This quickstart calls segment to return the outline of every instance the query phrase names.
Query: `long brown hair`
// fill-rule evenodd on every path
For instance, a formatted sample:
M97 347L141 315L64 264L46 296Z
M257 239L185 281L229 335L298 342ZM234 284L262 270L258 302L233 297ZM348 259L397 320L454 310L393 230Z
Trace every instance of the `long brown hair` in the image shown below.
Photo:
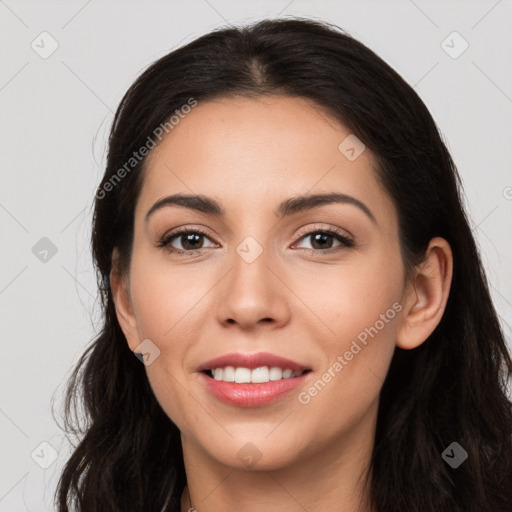
M113 249L119 249L122 267L126 272L131 254L135 206L143 178L145 158L123 173L123 180L112 181L133 154L161 124L192 97L199 102L231 95L281 94L308 98L344 124L371 150L379 163L378 176L395 203L399 216L399 235L406 265L420 261L431 237L439 236L448 240L454 255L454 272L450 295L443 318L429 339L415 350L405 351L397 348L381 392L375 444L372 460L372 499L379 512L403 511L420 512L510 512L512 508L512 411L505 389L512 373L512 365L460 196L460 181L454 163L427 108L412 88L374 52L333 25L304 19L265 20L249 26L216 30L164 56L146 69L125 94L116 113L110 134L106 170L95 199L92 246L104 316L100 332L79 361L67 388L65 413L66 428L81 438L62 473L56 495L59 512L142 511L178 511L186 479L179 430L162 410L149 385L144 366L133 356L117 320L109 282ZM466 461L454 470L440 455L455 440L469 453ZM81 426L71 413L81 403L87 415Z

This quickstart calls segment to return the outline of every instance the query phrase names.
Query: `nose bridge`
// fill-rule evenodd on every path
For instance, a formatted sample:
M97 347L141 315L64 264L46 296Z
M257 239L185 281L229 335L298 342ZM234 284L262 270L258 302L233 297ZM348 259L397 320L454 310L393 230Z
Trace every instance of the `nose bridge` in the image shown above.
M272 272L269 269L274 259L272 253L271 243L266 235L262 234L257 238L252 235L246 236L234 249L231 259L231 263L233 267L231 275L231 284L233 293L241 293L241 296L255 294L264 294L268 287L272 288L273 284L269 282L272 276Z
M230 264L235 265L234 272L248 273L251 278L256 275L266 276L270 272L267 267L271 265L275 260L274 247L272 240L271 224L273 220L264 213L258 205L251 203L244 212L240 212L238 219L239 223L239 228L235 233L235 239L238 243L234 247L234 251L230 256L232 260Z

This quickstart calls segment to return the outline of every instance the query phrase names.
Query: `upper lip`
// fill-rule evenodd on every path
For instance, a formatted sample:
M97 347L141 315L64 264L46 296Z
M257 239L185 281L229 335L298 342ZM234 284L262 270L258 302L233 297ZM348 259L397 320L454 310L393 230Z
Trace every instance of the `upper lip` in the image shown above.
M221 368L229 366L238 367L243 367L251 369L265 366L272 367L279 367L282 369L290 369L293 371L302 371L310 369L301 364L286 358L267 352L260 352L254 354L232 353L223 355L219 357L210 360L202 364L197 370L200 371L210 370L216 368Z

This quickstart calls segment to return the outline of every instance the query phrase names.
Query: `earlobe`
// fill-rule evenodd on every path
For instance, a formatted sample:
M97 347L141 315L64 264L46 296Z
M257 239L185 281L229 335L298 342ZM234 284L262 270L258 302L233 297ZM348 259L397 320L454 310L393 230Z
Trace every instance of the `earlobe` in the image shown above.
M117 261L118 253L115 248L112 259L112 269L110 275L110 286L112 293L112 297L115 306L117 319L130 347L133 352L140 343L139 339L136 319L133 310L129 289L129 281L126 275L122 274L118 269Z
M451 249L447 241L442 238L436 237L431 240L426 251L424 260L416 267L405 294L404 309L402 315L402 321L398 331L396 344L400 348L408 350L418 347L429 337L441 320L445 310L449 294L453 270L453 258Z

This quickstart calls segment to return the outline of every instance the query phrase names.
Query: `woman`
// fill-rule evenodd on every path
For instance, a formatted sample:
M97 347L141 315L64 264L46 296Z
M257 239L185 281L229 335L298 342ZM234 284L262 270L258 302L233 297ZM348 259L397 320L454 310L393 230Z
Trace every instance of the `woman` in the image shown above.
M98 337L78 363L67 391L67 425L71 430L71 406L81 399L89 419L81 440L64 469L58 488L58 511L245 511L512 511L511 407L505 391L512 365L459 194L459 176L427 107L402 78L368 48L329 24L299 19L262 21L249 27L216 30L159 59L136 80L119 105L110 135L107 168L96 195L92 245L104 306L104 324Z

